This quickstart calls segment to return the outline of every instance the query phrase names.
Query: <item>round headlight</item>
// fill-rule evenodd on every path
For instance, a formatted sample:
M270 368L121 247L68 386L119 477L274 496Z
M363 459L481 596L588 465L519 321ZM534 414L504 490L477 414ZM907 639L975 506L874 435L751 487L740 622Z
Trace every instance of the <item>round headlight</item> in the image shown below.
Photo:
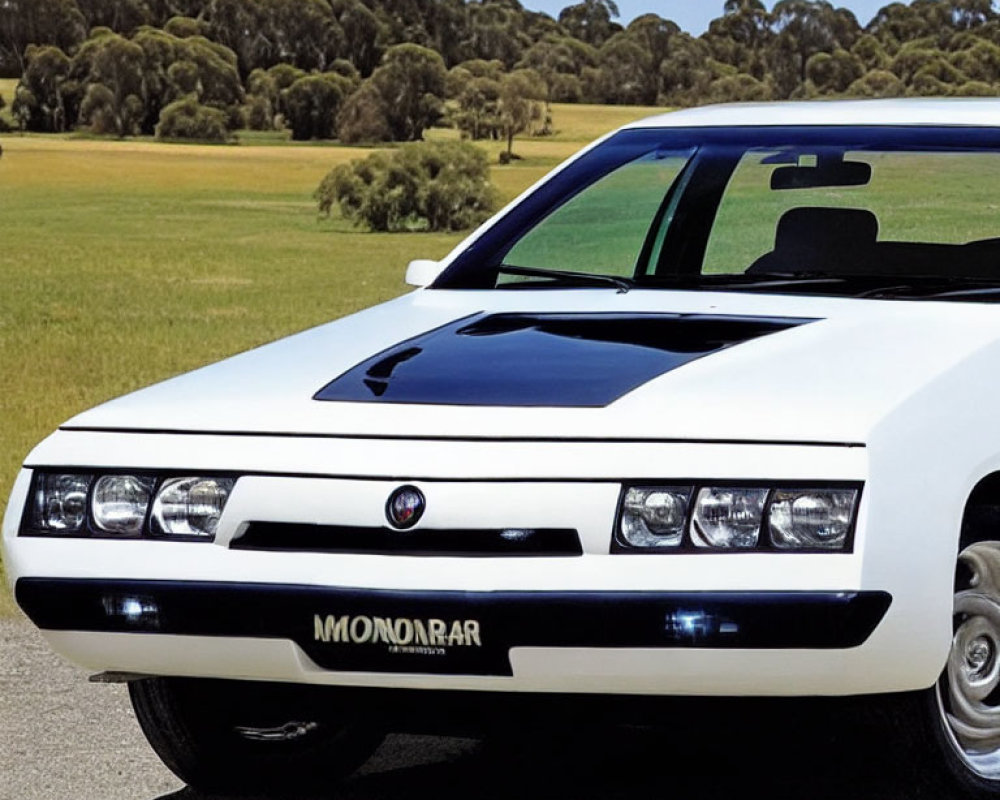
M769 525L771 541L775 547L783 549L844 549L851 526L858 493L856 489L776 490L769 512Z
M623 502L620 526L620 537L624 544L634 547L650 548L661 547L675 547L681 544L686 518L686 513L691 492L691 487L659 487L649 488L633 487L627 491Z
M100 530L111 533L125 535L139 535L142 530L154 483L153 478L130 475L106 475L99 478L95 485L92 502L92 510L94 523Z
M768 493L767 488L732 488L706 487L699 490L692 518L692 540L697 547L728 548L752 548L756 546L762 521L763 510Z
M32 518L32 525L35 529L57 533L72 533L82 530L86 520L87 505L86 500L93 476L88 474L41 474L37 477L35 502Z
M152 517L154 533L207 538L214 537L220 517L235 481L230 478L202 477L183 477L164 480L153 504Z

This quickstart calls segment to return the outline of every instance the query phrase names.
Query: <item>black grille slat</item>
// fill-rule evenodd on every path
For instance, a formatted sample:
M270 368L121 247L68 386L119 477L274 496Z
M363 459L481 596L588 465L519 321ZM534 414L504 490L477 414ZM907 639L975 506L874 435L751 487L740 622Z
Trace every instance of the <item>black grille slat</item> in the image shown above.
M575 529L527 528L485 529L441 529L419 528L402 531L385 528L269 522L250 522L243 534L230 542L230 549L279 552L303 552L424 556L478 556L489 557L518 556L581 556L583 551L578 533Z

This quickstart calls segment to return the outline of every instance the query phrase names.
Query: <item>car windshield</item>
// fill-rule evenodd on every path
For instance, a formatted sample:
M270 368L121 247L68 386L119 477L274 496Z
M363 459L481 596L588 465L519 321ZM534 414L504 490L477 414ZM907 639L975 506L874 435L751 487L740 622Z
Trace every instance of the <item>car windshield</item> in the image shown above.
M469 288L536 288L561 286L699 288L848 295L962 298L1000 297L1000 128L833 127L642 130L620 132L569 165L503 217L453 263L434 286Z

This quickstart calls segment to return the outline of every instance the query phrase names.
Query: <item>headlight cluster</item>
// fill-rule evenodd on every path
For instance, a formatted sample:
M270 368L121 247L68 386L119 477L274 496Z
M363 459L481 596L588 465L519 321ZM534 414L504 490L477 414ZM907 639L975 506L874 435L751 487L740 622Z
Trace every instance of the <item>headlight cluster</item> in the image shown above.
M767 486L685 485L627 486L622 494L612 550L616 552L739 551L846 551L850 549L860 491L860 485L781 487Z
M200 541L213 541L220 517L236 481L234 477L206 476L170 476L128 473L107 474L40 472L35 475L32 490L32 502L27 511L23 533L29 535L126 538L164 538Z

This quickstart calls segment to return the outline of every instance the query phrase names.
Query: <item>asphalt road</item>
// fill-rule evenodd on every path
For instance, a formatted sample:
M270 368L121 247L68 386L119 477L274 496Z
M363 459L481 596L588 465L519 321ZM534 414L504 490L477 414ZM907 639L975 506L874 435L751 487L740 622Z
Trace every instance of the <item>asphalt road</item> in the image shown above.
M621 728L604 725L572 730L554 729L517 740L493 741L393 735L355 776L329 793L330 800L405 800L432 797L436 800L539 800L605 798L667 798L674 800L729 800L740 797L876 800L909 800L926 795L885 759L882 748L815 734L789 722L753 736L716 711L721 718L686 735L687 720L664 720L669 733L651 728ZM0 620L0 800L212 800L188 788L161 765L142 737L123 686L87 683L87 674L52 655L38 634L21 618Z

